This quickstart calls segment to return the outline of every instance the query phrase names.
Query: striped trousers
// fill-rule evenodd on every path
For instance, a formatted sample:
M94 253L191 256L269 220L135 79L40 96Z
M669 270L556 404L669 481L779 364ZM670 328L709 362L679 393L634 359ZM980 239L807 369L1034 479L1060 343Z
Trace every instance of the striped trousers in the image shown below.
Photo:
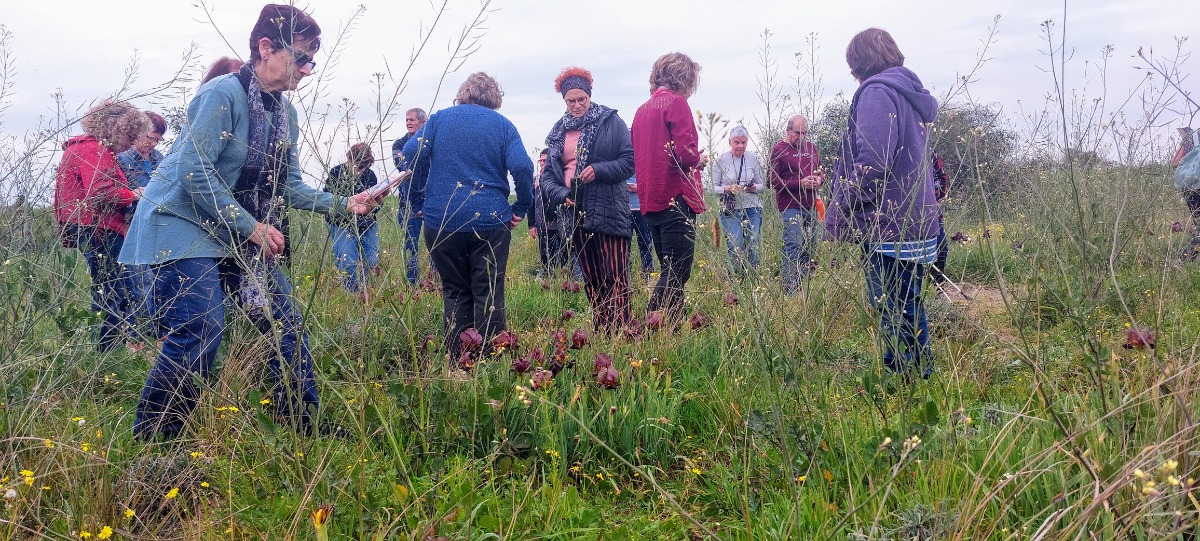
M572 240L572 248L581 266L586 294L593 311L593 324L597 332L611 334L625 329L631 321L631 291L629 283L630 255L630 237L613 236L576 227Z

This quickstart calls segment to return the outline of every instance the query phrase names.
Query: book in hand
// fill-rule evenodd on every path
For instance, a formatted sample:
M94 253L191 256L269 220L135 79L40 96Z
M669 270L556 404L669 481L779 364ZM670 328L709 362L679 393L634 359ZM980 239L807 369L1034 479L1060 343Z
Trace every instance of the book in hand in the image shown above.
M398 172L380 182L368 189L368 193L375 199L380 199L386 195L404 181L412 175L412 171Z

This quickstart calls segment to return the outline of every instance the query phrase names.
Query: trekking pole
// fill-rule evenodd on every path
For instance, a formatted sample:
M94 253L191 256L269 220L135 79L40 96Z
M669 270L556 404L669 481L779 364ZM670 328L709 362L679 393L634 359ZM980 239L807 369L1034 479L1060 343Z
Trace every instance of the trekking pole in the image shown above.
M964 299L969 301L973 299L965 293L966 292L953 281L939 268L934 265L930 266L941 275L943 282L948 284L953 287L954 290L961 295ZM951 300L949 294L942 290L942 293L946 296L948 300Z

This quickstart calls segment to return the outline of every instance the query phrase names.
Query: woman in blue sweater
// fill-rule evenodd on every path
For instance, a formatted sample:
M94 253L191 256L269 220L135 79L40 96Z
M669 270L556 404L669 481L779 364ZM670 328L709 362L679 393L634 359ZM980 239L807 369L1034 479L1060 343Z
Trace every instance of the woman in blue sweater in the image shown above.
M412 188L424 216L424 235L433 265L441 276L443 288L445 343L451 359L464 369L472 368L477 350L462 351L459 334L473 327L486 339L506 328L504 284L512 229L523 219L533 204L533 164L514 125L498 112L503 94L497 82L484 72L471 74L458 90L454 106L435 113L405 146L402 153L414 173ZM516 191L516 204L510 204L510 174Z
M250 35L250 60L238 73L221 76L203 85L189 104L184 129L152 177L137 208L120 259L121 263L153 265L153 304L164 342L148 377L135 413L134 430L137 436L150 439L157 433L168 439L181 432L202 390L196 383L208 377L225 329L225 291L234 292L270 345L266 349L268 369L274 383L270 400L279 419L309 432L318 401L314 374L300 315L291 299L292 286L278 264L286 240L278 227L289 206L332 215L367 214L379 204L367 191L347 198L316 190L301 179L297 148L299 132L295 109L282 93L294 89L315 67L312 57L320 46L320 28L310 16L291 5L265 5Z

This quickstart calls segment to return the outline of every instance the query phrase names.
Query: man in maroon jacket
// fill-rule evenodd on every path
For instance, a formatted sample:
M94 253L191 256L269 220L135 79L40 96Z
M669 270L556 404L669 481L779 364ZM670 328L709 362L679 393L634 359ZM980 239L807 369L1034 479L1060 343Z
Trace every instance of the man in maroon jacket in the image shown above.
M819 167L819 157L817 147L808 138L809 128L807 119L799 114L789 118L785 138L774 146L771 153L771 171L770 180L776 194L776 202L784 223L783 244L781 271L784 293L791 296L797 292L801 281L810 272L811 250L817 241L818 223L815 203L817 189L824 184L824 176Z

